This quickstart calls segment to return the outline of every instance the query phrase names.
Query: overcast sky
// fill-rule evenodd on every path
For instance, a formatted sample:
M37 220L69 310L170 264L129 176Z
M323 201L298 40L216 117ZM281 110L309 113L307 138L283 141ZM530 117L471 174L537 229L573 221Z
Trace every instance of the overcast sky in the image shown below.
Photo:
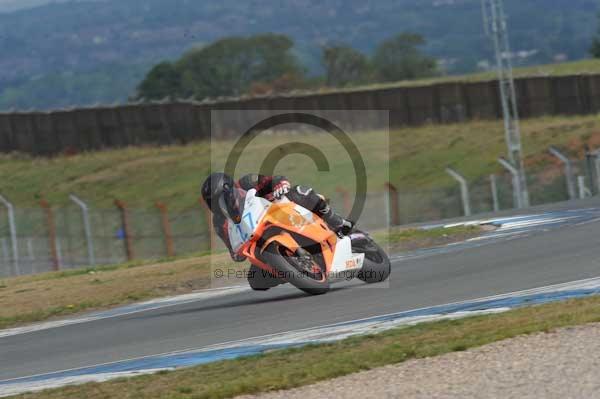
M69 1L67 0L0 0L0 11L13 11L18 9L27 8L44 4L51 2L63 1Z
M0 0L0 10L4 11L5 10L13 10L21 8L31 7L33 5L38 5L46 3L51 0Z

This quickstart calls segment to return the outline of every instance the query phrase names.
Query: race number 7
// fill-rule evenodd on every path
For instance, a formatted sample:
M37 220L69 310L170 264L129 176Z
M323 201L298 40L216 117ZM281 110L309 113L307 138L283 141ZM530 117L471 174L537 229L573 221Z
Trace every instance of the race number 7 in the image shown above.
M242 229L242 223L236 225L239 234L243 241L247 241L249 237L249 233L243 230L255 231L254 230L254 223L252 218L252 214L249 212L245 214L244 214L242 218L243 220L247 218L247 224L249 227L249 229Z

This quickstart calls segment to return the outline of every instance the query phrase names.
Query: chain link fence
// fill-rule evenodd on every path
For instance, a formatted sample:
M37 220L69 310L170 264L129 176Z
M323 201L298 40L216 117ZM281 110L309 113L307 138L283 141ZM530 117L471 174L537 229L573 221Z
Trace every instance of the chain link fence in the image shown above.
M16 204L14 210L15 240L11 232L10 218L7 207L0 207L0 277L41 273L56 270L122 263L131 260L148 260L204 252L214 248L224 248L211 232L209 211L199 205L175 212L160 204L156 209L130 209L126 207L110 209L92 209L88 210L89 232L87 232L83 209L75 205L59 208L20 208ZM402 190L388 184L388 189L369 193L360 222L361 227L368 230L386 228L392 225L401 225L463 216L464 208L458 184L443 188L418 191ZM527 170L528 184L531 206L596 195L600 192L599 172L596 168L596 158L572 161L569 169L570 177L564 164L553 162ZM470 207L473 214L489 212L499 209L510 209L514 207L512 181L509 174L495 174L497 204L494 204L494 193L490 176L468 183ZM352 204L351 195L340 189L331 198L332 206L341 213L348 213Z
M89 235L86 231L83 210L75 205L61 208L14 208L14 216L16 235L14 244L7 209L0 209L0 277L41 273L50 271L121 263L131 260L155 259L207 251L211 245L206 213L201 207L171 213L154 210L126 209L126 220L120 209L92 209L88 211L89 225Z

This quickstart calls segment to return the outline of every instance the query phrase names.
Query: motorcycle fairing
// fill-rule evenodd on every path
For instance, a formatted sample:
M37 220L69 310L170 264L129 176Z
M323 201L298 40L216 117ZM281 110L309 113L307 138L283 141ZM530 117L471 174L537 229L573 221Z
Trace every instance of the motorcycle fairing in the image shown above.
M332 281L347 279L353 272L361 269L364 261L364 254L353 254L350 237L339 238L327 226L322 220L318 218L310 211L288 200L272 203L261 197L256 196L256 190L252 189L246 193L243 214L240 223L235 224L230 220L228 226L229 238L234 251L243 253L254 265L273 272L272 268L258 259L257 255L274 242L278 242L281 246L293 251L300 247L293 234L303 236L320 245L328 276ZM278 233L262 241L258 239L268 236L265 231L274 227Z

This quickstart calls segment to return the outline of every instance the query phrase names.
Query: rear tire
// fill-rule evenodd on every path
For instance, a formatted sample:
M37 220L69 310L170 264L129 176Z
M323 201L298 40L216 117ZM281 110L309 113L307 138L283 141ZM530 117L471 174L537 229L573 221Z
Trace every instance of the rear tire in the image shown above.
M270 244L264 251L261 256L265 262L279 272L277 278L281 277L281 279L290 283L299 289L311 295L322 295L329 291L330 288L328 279L324 273L321 280L314 279L306 273L299 270L294 266L294 257L285 256L283 250L286 249L281 247L275 242Z

